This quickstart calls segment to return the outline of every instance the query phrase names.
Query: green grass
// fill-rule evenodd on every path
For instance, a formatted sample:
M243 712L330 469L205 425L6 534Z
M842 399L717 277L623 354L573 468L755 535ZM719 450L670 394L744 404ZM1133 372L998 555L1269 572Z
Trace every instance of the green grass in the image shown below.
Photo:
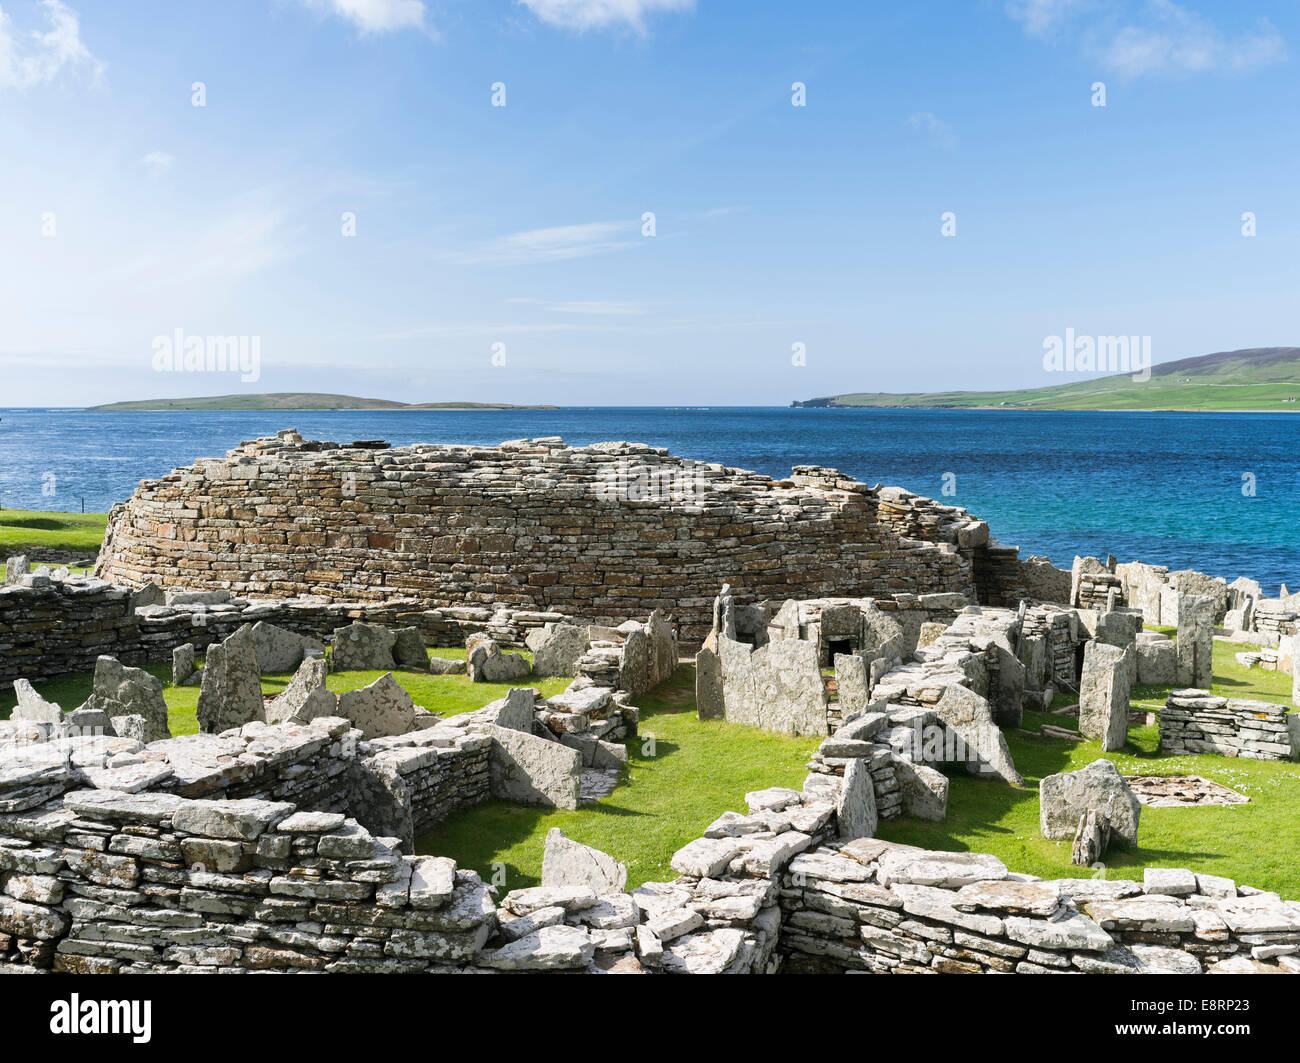
M405 670L393 670L393 677L411 696L415 703L433 712L448 716L473 711L505 695L516 683L471 683L465 675L441 676ZM199 687L176 687L171 684L170 663L146 665L144 669L162 680L169 711L169 725L173 736L198 733L196 715ZM89 697L93 687L93 673L78 673L33 683L35 689L45 698L58 704L66 711L78 707ZM340 693L367 685L385 673L379 671L330 672L327 682L328 688ZM561 677L533 678L522 681L538 688L544 697L557 693L568 685L569 680ZM291 675L269 675L261 677L263 694L280 694L291 679ZM15 704L15 696L9 692L0 695L0 719L7 719ZM463 659L463 649L432 649L430 655Z
M695 715L694 666L683 666L668 683L636 700L641 710L640 734L626 743L631 758L621 785L607 798L575 811L554 811L493 801L458 813L417 840L417 851L455 857L461 867L470 868L508 890L539 884L545 834L556 826L572 839L609 853L629 866L629 886L677 877L668 862L675 851L703 833L708 824L727 809L744 811L745 792L779 785L799 788L806 774L805 765L818 740L771 734L747 726L700 720ZM504 879L494 873L503 868Z
M38 564L42 550L78 551L90 554L97 552L105 534L107 515L100 513L71 513L0 509L0 560L12 555L26 553Z

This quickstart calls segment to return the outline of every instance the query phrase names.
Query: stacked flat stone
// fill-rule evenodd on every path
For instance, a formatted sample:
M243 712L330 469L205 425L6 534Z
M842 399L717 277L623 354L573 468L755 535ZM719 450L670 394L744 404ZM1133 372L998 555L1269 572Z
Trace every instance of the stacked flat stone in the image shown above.
M1206 753L1263 760L1290 759L1294 754L1287 707L1265 702L1221 697L1202 689L1182 688L1171 691L1164 709L1159 716L1160 752L1176 755Z
M16 584L0 587L0 689L10 687L16 678L38 679L93 669L98 656L109 654L128 665L168 659L174 650L189 643L200 652L210 644L223 641L245 624L265 622L327 642L335 630L357 620L393 628L418 627L429 644L440 646L462 645L468 635L485 631L506 645L521 646L530 632L567 619L562 613L530 610L511 610L502 606L429 608L411 596L369 601L328 600L311 596L276 599L241 598L226 590L168 593L169 601L137 605L132 588L116 586L99 579L71 577L61 581L41 576L24 576Z
M673 613L687 642L705 637L718 571L724 567L761 599L836 593L885 595L896 591L972 593L977 550L987 542L987 526L960 509L867 486L830 470L802 469L783 482L740 470L672 457L662 449L621 442L570 448L558 440L519 440L493 447L426 445L384 449L312 442L287 432L233 449L225 459L205 459L141 486L129 502L113 511L96 574L134 587L150 583L280 597L317 593L343 601L416 597L427 610L464 606L561 613L606 624L651 607ZM643 479L690 486L649 499L627 488Z
M725 813L670 860L679 877L622 893L627 871L602 854L566 843L562 868L544 861L542 886L511 892L498 908L491 888L446 857L402 855L398 840L363 824L349 806L330 812L263 797L212 800L164 790L66 789L83 781L126 781L94 776L93 759L143 753L126 742L96 752L82 739L55 751L57 797L28 793L26 807L0 810L0 971L397 973L519 971L734 973L817 970L1135 973L1300 970L1300 905L1223 879L1182 870L1147 870L1143 883L1095 879L1045 882L1012 873L990 855L929 852L861 837L845 840L848 781L812 773L800 791L777 787L746 794L747 814ZM285 726L287 746L278 746L266 725L252 726L243 755L214 758L234 769L256 750L272 750L259 774L287 786L301 735ZM374 747L364 761L440 744L357 743L345 720L312 722L335 757L355 755L354 745ZM223 792L215 771L190 780L211 795ZM341 791L345 803L361 798L358 786Z
M1210 973L1300 971L1300 905L1222 878L1179 869L1146 869L1143 882L1108 879L1043 880L1009 871L997 858L984 854L936 852L865 837L810 849L790 862L782 879L780 952L790 973L861 971L880 973Z

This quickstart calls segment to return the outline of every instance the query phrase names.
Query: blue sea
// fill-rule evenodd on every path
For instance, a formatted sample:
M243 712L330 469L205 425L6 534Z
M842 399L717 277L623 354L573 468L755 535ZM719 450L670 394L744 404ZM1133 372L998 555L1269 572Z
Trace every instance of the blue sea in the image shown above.
M1281 582L1300 587L1300 475L1300 418L1296 415L751 408L598 408L530 411L376 411L157 413L99 413L60 409L0 409L0 507L101 512L130 495L139 480L158 477L199 457L220 456L240 442L293 426L309 437L334 441L382 438L395 445L423 442L493 443L526 436L561 436L571 444L624 439L666 447L676 455L720 462L782 478L796 463L829 465L871 483L895 485L966 508L989 522L998 540L1067 567L1077 552L1196 569L1230 578L1250 575L1274 593Z

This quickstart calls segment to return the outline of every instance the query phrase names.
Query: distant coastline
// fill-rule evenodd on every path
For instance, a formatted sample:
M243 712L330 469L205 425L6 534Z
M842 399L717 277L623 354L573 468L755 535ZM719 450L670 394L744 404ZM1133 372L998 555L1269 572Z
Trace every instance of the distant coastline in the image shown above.
M1300 412L1300 347L1270 347L1221 352L1150 366L1142 373L1125 373L1039 388L1001 391L955 391L920 393L846 393L792 402L794 408L848 408L1126 412L1208 412L1231 413L1258 412Z
M477 410L551 410L559 407L542 404L519 404L461 401L420 403L405 403L400 401L321 393L266 393L254 395L232 395L171 399L134 400L86 407L87 412L205 412L272 411L358 411L390 410L398 411Z

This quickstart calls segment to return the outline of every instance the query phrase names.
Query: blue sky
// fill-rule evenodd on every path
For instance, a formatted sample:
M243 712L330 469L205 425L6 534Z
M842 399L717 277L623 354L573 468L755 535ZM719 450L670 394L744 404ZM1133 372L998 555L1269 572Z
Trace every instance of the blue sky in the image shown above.
M219 3L0 0L0 405L49 406L244 391L316 390L424 401L467 399L570 404L775 404L840 391L1015 387L1064 382L1042 370L1043 338L1064 333L1150 336L1155 362L1240 347L1297 344L1300 2L1076 0L905 4L742 0L234 0ZM255 382L228 373L155 371L156 339L181 329L186 337L255 336L261 359ZM956 214L956 236L941 235L943 213ZM1093 83L1106 84L1106 107L1093 106ZM792 106L794 82L806 85L806 106ZM1255 214L1256 236L1242 236L1243 213ZM492 106L495 83L505 84L505 107Z

